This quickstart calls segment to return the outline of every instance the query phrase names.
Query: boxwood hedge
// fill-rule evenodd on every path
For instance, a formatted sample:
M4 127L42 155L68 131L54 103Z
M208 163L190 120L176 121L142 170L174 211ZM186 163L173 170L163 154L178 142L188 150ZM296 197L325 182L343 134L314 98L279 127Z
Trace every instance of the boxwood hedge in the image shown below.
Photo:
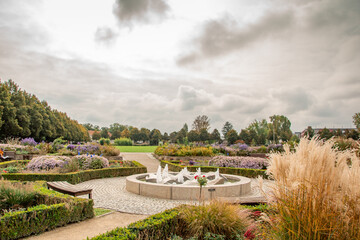
M135 161L131 161L136 167L127 167L109 168L90 170L68 173L1 173L2 177L7 180L30 181L66 181L72 184L76 184L93 179L106 178L123 176L127 176L135 174L146 173L147 171L146 167ZM29 162L25 160L21 161L18 160L16 161L7 162L7 166L0 165L0 167L5 167L13 165L17 163Z
M158 214L153 215L143 220L141 220L131 224L127 227L117 228L104 234L99 235L95 237L91 238L91 240L111 240L115 239L119 240L132 239L168 239L168 237L176 233L179 219L178 216L180 212L176 209L170 209Z
M35 189L37 193L37 201L39 205L26 209L28 210L7 213L0 217L0 239L5 240L12 239L16 239L34 234L36 234L62 226L68 223L81 221L94 216L93 209L93 200L87 199L76 198L49 190L45 188L45 182L37 182L35 185Z

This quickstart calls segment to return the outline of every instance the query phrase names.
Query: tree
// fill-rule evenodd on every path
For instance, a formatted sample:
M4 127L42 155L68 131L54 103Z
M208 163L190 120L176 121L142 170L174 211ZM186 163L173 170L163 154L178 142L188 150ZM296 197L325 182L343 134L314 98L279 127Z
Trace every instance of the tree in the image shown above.
M325 128L320 130L319 133L320 138L323 139L327 140L334 136L332 132L328 129L325 127Z
M221 136L219 131L215 128L211 134L210 136L210 140L212 140L216 142L220 142L221 140Z
M233 125L229 122L228 121L226 122L225 123L222 129L222 133L225 139L226 134L227 136L228 131L232 130L233 129Z
M353 116L353 122L357 129L360 131L360 111L359 113L355 113Z
M198 133L200 133L202 129L206 129L204 130L208 131L210 127L210 119L205 115L199 116L201 115L197 116L193 123L193 130L194 130Z
M100 135L102 138L109 138L109 136L108 129L105 127L104 126L101 130Z
M268 136L269 132L269 129L267 121L264 119L260 121L254 120L247 128L251 137L251 141L254 140L257 146L258 145L262 145L266 144L266 140Z
M130 131L128 129L124 129L121 133L121 137L124 138L130 138Z
M99 131L95 131L92 136L92 139L94 140L98 140L102 137L101 136Z
M200 140L199 134L194 130L191 130L188 134L188 140L191 142L196 142Z
M248 130L244 129L243 128L240 132L239 137L239 139L243 141L248 145L250 145L252 141L252 139Z
M176 143L178 138L177 139L178 135L176 131L175 131L171 133L170 132L169 138L170 142L175 143Z
M120 138L121 136L122 131L127 128L125 127L127 126L122 125L118 123L114 123L112 124L111 124L109 128L109 132L111 133L111 139L113 139Z
M161 140L162 136L160 131L157 129L153 129L150 133L150 145L158 145L160 140Z
M238 140L238 136L237 132L233 129L229 130L231 131L228 131L225 137L228 142L228 144L233 144Z
M144 142L147 141L151 140L150 139L150 130L146 128L141 128L140 131L140 140Z
M164 132L164 136L163 134L162 138L164 141L169 141L170 138L167 132Z
M138 128L135 127L130 130L130 134L129 134L131 139L135 142L140 141L141 139L141 137L140 132Z
M308 126L304 134L304 136L308 138L309 139L311 139L314 135L314 131L311 126Z
M359 138L359 132L353 129L349 131L348 131L346 135L344 136L347 138L351 138L355 140L358 140Z
M269 140L273 140L276 144L280 139L283 141L289 141L292 135L292 131L290 130L291 124L290 120L285 116L281 115L274 115L270 117L269 131L268 138Z
M200 141L206 142L205 141L209 140L210 137L208 131L204 128L202 129L201 130L199 136Z

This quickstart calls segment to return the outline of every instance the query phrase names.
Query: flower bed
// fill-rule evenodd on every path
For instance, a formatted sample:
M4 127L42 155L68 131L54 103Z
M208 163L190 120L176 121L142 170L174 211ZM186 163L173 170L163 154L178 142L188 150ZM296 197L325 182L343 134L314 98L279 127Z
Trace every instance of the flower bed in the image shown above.
M94 216L93 209L93 201L90 199L75 198L46 189L44 182L36 182L34 188L37 193L37 206L31 207L25 210L7 213L0 217L0 239L5 240L12 239L16 239L43 232L65 225L68 223L81 221Z
M176 144L168 144L170 145L165 144L165 145L157 147L154 153L160 156L212 156L214 155L213 148L210 146L206 147L188 146Z
M268 165L268 160L264 158L254 157L242 157L236 156L232 157L224 156L217 156L213 158L208 162L208 166L223 167L241 168L252 169L266 169Z
M134 166L124 167L121 166L128 166L124 165L124 161L110 161L111 166L108 168L99 169L85 170L77 172L63 173L1 173L2 177L7 180L32 181L37 181L41 180L46 181L66 181L70 183L75 184L93 179L105 178L125 176L142 173L146 173L146 167L135 161L130 161L131 163L126 162L126 164ZM0 164L0 168L5 167L13 166L20 163L27 163L28 161L25 160L21 161L11 161L6 163Z

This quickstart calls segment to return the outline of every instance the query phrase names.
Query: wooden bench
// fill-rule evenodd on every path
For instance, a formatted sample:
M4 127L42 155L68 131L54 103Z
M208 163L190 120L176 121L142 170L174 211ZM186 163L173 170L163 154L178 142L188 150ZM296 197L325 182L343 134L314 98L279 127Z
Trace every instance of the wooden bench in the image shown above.
M65 181L59 181L55 182L47 182L47 185L49 189L51 189L50 188L54 190L62 193L71 195L75 197L78 196L82 195L89 194L89 199L92 199L92 189L86 189L78 187L69 183Z

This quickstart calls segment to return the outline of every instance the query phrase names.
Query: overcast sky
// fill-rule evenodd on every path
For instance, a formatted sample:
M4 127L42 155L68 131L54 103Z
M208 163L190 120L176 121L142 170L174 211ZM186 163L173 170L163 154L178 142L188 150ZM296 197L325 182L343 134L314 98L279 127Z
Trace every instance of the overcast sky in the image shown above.
M81 123L89 122L103 127L115 122L169 132L180 129L185 122L190 126L197 115L208 115L211 120L211 127L221 129L225 121L230 121L237 130L244 128L255 119L263 119L275 114L285 115L291 120L293 131L300 131L309 125L316 127L353 127L352 115L360 110L360 0L139 0L15 0L0 0L0 76L2 80L13 79L23 89L48 102L52 107L64 112Z

